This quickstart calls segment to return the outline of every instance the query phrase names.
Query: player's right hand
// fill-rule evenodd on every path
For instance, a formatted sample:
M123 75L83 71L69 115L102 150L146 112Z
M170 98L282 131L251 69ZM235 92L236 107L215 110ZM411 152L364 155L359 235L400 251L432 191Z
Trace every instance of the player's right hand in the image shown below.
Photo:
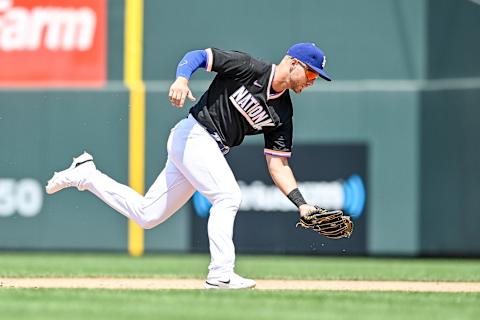
M184 107L183 106L187 97L192 101L196 101L196 98L193 96L191 91L188 86L188 79L180 76L174 81L169 90L169 99L172 105L178 108Z

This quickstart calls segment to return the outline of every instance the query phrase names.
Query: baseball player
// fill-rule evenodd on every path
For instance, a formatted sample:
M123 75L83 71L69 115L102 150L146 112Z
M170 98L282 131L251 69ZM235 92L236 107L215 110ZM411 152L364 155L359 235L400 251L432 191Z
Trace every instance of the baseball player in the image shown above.
M293 110L289 90L299 93L313 84L318 77L331 81L324 70L326 59L324 54L314 43L298 43L289 48L286 54L279 64L270 64L238 51L228 51L212 48L188 52L178 64L176 78L169 90L169 99L172 105L182 108L186 99L195 100L188 85L191 75L200 68L217 74L208 89L190 110L188 117L177 123L170 133L167 144L168 157L165 167L146 194L142 196L127 186L121 184L97 170L91 155L85 152L74 160L69 168L54 174L46 186L47 193L52 194L67 187L75 187L79 190L88 190L126 217L135 221L145 229L153 228L166 220L188 201L197 189L212 203L208 224L208 231L211 260L204 288L253 288L256 281L239 276L234 272L235 254L233 239L233 229L235 217L241 202L241 191L232 171L224 157L230 148L241 144L246 135L264 134L264 152L269 172L276 185L297 207L301 217L316 210L314 206L307 204L297 187L297 183L288 162L292 149Z

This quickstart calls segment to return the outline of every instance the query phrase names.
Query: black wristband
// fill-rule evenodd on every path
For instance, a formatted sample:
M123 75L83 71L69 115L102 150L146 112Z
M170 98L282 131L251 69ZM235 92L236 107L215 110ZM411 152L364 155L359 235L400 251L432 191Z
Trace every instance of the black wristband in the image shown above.
M303 197L298 188L296 188L290 192L287 196L290 201L295 205L298 207L299 207L304 204L306 204L306 202Z

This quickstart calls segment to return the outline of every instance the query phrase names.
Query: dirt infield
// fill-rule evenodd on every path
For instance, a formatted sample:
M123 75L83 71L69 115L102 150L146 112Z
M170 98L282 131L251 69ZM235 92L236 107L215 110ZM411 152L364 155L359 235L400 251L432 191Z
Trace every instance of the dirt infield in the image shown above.
M394 291L417 292L480 292L480 282L426 282L404 281L368 281L300 280L258 280L256 290L315 290L338 291ZM148 289L152 290L171 289L203 289L203 280L195 279L125 278L0 278L0 288L78 288L101 289Z

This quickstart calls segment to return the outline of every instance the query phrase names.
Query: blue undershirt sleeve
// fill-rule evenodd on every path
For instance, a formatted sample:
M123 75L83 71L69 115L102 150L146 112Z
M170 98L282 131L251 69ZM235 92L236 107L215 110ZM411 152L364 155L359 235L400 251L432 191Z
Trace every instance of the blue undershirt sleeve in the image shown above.
M176 72L176 79L180 76L190 79L191 76L199 67L206 68L207 64L207 54L205 50L194 50L196 51L191 51L185 54L185 55L178 65Z

